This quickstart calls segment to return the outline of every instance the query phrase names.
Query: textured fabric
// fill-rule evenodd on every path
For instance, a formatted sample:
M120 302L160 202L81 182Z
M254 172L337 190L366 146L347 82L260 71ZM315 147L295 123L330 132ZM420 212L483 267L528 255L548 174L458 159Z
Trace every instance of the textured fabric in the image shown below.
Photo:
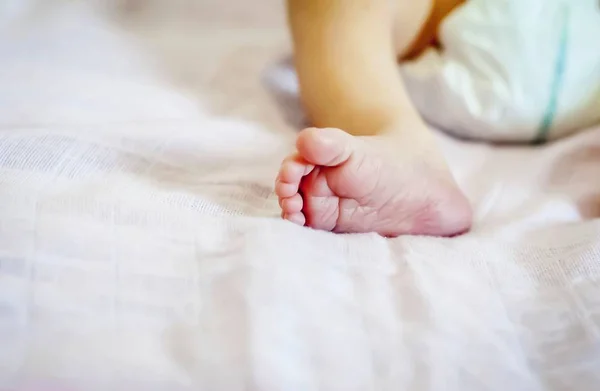
M20 390L291 390L597 390L600 386L600 222L591 218L600 214L600 128L540 148L500 147L461 143L440 134L440 140L460 183L474 204L476 221L472 233L452 239L405 237L389 240L373 235L338 235L308 230L279 220L271 185L280 161L292 147L295 130L302 123L292 71L281 58L289 52L277 2L260 2L234 18L206 11L220 2L204 2L197 13L171 11L161 24L152 12L113 9L114 20L70 2L15 11L3 19L0 41L0 388ZM254 6L275 15L251 14Z

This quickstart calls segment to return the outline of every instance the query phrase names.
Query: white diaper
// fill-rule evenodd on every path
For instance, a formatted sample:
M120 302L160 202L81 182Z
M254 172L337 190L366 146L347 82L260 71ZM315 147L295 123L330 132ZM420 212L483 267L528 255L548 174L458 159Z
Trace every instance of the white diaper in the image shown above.
M540 141L562 137L600 121L600 6L598 0L470 0L452 12L440 26L440 39L443 50L430 49L417 59L404 64L401 68L407 88L417 107L427 121L438 127L463 137L499 141Z

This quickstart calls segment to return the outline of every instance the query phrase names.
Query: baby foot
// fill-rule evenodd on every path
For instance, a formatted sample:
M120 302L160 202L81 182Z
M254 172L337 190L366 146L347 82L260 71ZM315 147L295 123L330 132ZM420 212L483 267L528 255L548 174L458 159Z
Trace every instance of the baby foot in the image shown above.
M282 164L275 186L284 219L316 229L344 233L376 232L384 236L393 237L404 234L443 236L451 236L468 231L471 223L471 210L468 201L458 188L444 165L434 163L437 157L417 152L425 150L413 145L399 142L389 135L375 136L352 136L338 129L320 129L308 128L299 133L296 144L298 152L286 158Z

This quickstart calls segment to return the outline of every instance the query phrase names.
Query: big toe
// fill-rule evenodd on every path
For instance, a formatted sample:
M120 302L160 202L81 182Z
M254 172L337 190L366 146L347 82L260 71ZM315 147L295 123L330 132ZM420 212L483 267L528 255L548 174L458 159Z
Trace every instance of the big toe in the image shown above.
M312 164L331 167L339 165L345 162L351 156L354 146L354 138L340 129L328 128L323 129L309 128L300 132L297 139L296 146L301 156Z

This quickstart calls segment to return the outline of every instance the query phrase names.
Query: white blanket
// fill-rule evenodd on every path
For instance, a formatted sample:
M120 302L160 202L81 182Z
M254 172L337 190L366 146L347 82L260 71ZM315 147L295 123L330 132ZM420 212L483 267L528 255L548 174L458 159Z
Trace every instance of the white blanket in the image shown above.
M477 220L471 233L454 239L405 237L389 240L373 235L344 236L309 230L279 220L271 184L281 158L291 149L300 117L292 71L279 61L289 50L277 0L251 1L225 12L217 0L199 2L184 12L146 13L127 8L116 20L70 2L63 6L49 0L38 7L15 7L4 13L0 27L0 388L20 390L325 390L597 390L600 386L600 222L591 219L600 214L600 127L542 148L470 145L439 135L459 182L473 202Z

